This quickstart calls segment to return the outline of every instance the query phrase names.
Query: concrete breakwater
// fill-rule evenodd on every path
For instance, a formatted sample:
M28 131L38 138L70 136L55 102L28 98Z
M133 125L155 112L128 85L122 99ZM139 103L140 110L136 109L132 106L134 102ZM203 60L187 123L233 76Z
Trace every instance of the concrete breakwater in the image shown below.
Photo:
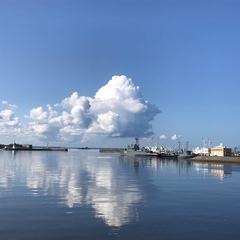
M196 157L188 159L186 160L191 161L206 162L223 163L233 163L240 164L240 156L196 156Z
M33 147L32 144L19 144L15 142L14 143L7 145L0 144L1 149L11 151L68 151L68 149L63 147L48 147L50 146L45 147L39 146Z
M114 148L102 148L98 151L100 152L105 153L120 153L120 149Z
M66 148L38 148L40 149L36 148L34 148L29 151L68 151L68 149Z

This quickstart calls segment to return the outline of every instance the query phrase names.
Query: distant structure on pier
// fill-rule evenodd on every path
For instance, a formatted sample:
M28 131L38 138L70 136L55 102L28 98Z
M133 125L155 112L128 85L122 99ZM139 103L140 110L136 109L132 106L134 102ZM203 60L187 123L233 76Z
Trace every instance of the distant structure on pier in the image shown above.
M232 149L227 147L223 144L221 143L220 145L213 148L211 148L211 155L209 156L231 156L232 154Z
M203 141L203 146L202 148L198 147L194 149L193 148L193 153L197 155L208 156L210 156L211 153L212 143L208 138L208 140L204 140L203 138L202 143Z
M24 149L30 150L32 149L32 145L30 144L18 144L14 142L13 144L5 145L6 146L2 149L7 150L26 150Z

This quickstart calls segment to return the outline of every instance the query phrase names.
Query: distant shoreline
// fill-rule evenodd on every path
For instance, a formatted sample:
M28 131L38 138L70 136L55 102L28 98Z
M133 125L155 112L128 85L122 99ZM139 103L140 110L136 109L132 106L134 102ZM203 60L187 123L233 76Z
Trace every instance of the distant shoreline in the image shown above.
M66 148L24 148L14 149L11 148L7 149L3 149L3 151L68 151L68 149Z

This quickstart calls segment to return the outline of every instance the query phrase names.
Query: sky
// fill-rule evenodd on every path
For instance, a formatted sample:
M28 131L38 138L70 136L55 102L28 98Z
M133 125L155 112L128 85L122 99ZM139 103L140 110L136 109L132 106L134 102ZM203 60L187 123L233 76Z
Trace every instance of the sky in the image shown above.
M124 147L134 142L135 137L140 137L140 145L156 145L174 148L187 143L190 148L203 146L203 140L210 140L215 147L221 143L229 147L240 146L239 110L240 96L239 92L240 86L240 1L229 0L105 0L0 0L0 143L7 144L14 142L41 145L88 147Z

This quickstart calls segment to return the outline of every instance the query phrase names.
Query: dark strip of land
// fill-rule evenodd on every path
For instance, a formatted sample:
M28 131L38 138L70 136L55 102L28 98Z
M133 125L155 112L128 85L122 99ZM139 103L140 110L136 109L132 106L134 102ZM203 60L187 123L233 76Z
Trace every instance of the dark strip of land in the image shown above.
M66 148L21 148L17 149L3 149L6 151L68 151L68 149Z
M110 153L108 152L113 153L119 153L120 151L120 149L114 148L102 148L98 151L101 152L105 153L103 152Z

